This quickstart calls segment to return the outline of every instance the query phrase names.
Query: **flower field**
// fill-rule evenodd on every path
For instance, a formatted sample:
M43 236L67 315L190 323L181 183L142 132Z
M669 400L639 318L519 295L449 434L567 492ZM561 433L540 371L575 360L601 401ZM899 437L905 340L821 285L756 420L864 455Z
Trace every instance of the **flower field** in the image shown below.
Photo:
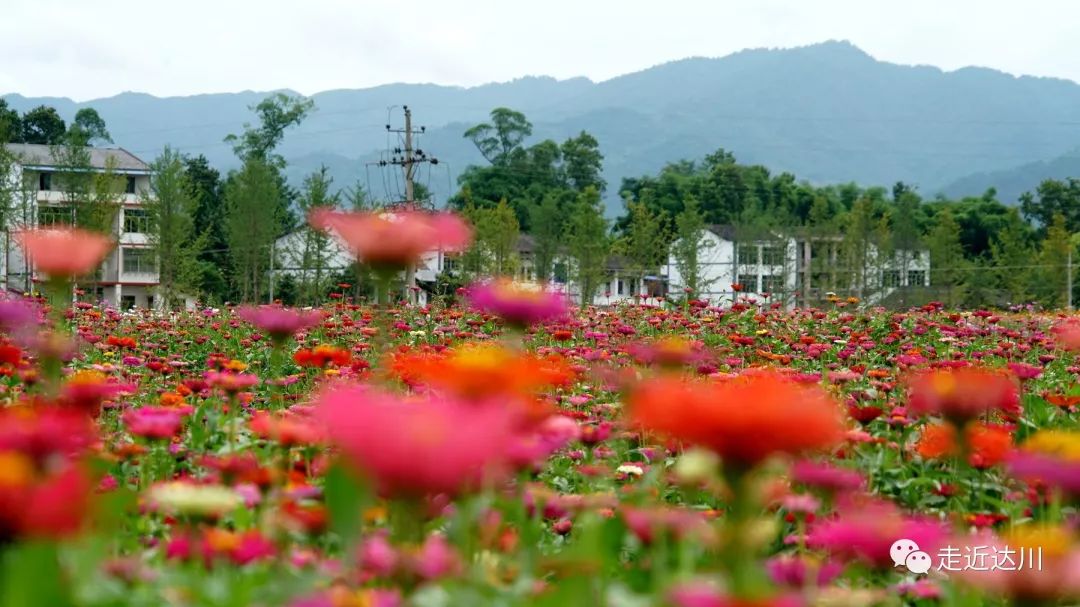
M934 306L898 313L837 302L832 309L788 311L754 305L641 305L569 311L561 300L500 283L484 284L452 301L423 307L353 302L342 296L320 310L247 307L177 313L127 313L62 302L63 281L53 281L51 302L11 299L0 302L3 407L0 418L0 605L167 605L381 607L400 605L608 605L617 606L1043 604L1080 598L1080 557L1074 505L1080 489L1080 434L1075 429L1080 323L1053 313L954 312Z

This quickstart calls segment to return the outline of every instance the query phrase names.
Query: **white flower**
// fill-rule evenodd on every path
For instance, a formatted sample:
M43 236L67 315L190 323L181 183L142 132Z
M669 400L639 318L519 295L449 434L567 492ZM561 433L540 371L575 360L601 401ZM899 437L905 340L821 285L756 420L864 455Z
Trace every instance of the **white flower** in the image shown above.
M629 475L640 476L644 474L643 468L638 465L634 464L623 464L617 468L616 472Z

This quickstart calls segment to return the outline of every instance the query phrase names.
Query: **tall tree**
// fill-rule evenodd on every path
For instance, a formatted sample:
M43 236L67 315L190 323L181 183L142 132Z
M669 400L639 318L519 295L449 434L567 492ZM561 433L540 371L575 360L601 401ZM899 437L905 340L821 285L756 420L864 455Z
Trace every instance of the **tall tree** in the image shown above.
M288 252L293 266L299 266L300 274L298 289L298 299L302 304L319 305L328 289L331 275L329 268L334 249L334 243L325 231L313 229L309 224L305 223L299 232L298 250ZM327 167L323 166L319 169L306 177L298 201L298 205L302 214L307 217L319 209L328 208L336 208L340 203L340 193L330 194L333 182Z
M490 121L476 125L465 131L464 137L472 141L485 159L492 165L503 165L507 164L526 138L532 134L532 125L522 113L505 107L500 107L493 110L490 114Z
M1027 218L1035 221L1045 229L1053 222L1055 215L1061 214L1065 222L1065 228L1070 232L1080 232L1080 178L1069 178L1063 181L1051 179L1043 181L1038 187L1034 195L1026 193L1021 196L1021 208L1023 213Z
M80 108L76 114L74 120L68 129L67 136L70 145L76 145L83 146L92 145L98 142L112 143L112 139L107 129L106 124L94 108Z
M198 257L199 276L196 291L213 301L219 302L230 298L228 275L230 268L226 230L222 180L219 172L211 166L204 155L184 158L184 165L190 197L196 202L193 217L193 233L202 239L204 246Z
M995 234L990 246L993 268L992 275L995 285L1004 292L1010 303L1022 303L1030 300L1033 273L1029 267L1033 256L1030 227L1024 221L1016 209L1010 209L1007 218L1007 223ZM976 282L984 282L974 278Z
M580 192L589 187L594 187L602 193L607 186L601 176L603 168L603 156L599 150L599 142L590 134L582 130L578 136L566 140L561 146L561 153L566 179L571 187Z
M927 237L927 244L929 249L931 274L930 279L931 286L943 291L945 304L956 305L963 299L962 287L964 283L963 269L965 265L964 253L959 234L959 225L947 207L937 216L934 226Z
M568 251L574 262L574 274L581 293L581 306L587 306L592 302L606 272L606 265L610 247L606 220L604 219L599 191L592 186L581 193L568 220L567 231L567 245Z
M1046 229L1046 235L1042 242L1038 260L1039 267L1035 273L1037 277L1035 292L1043 306L1050 308L1061 308L1067 303L1067 278L1068 260L1073 247L1071 236L1066 226L1066 218L1062 213L1056 213Z
M207 235L196 234L194 217L198 205L182 155L167 146L151 166L150 191L140 193L143 206L147 213L150 225L148 240L154 251L159 275L158 291L166 309L172 310L183 306L183 294L194 294L201 277L198 258Z
M877 235L873 204L870 198L862 197L857 201L848 215L844 241L846 268L847 277L841 276L841 283L847 288L854 287L859 298L864 299L870 286L869 275L875 238Z
M235 279L239 288L240 300L247 302L258 301L263 293L266 282L266 274L274 242L278 234L279 219L275 205L267 205L266 201L278 200L280 195L273 168L256 155L247 159L240 171L232 175L225 187L226 233L230 247Z
M279 169L285 166L284 158L274 152L283 139L286 131L302 122L314 107L313 100L288 95L284 93L275 93L251 108L260 120L256 126L246 122L243 126L243 132L239 135L231 134L226 137L225 141L232 144L236 155L243 160L254 158Z
M651 210L643 203L626 200L626 204L629 216L629 222L614 248L629 261L631 271L637 279L637 284L642 285L648 272L655 272L667 261L669 249L669 240L663 219L658 213Z
M676 231L676 239L673 245L672 254L675 260L675 265L688 298L696 298L705 286L700 261L700 256L705 240L706 224L703 216L699 209L698 201L693 197L688 197L684 203L683 209L675 219Z
M41 105L25 113L21 119L22 134L21 138L22 142L32 144L58 145L63 143L67 134L66 124L55 108Z
M534 269L538 280L547 281L551 279L553 273L555 261L563 238L566 220L563 208L555 193L548 193L537 203L530 208L530 216L531 234L534 243L533 258Z
M4 99L0 98L0 144L9 143L17 143L22 141L22 126L21 119L17 111L9 107L8 102Z
M493 208L476 210L474 217L476 247L480 249L484 258L484 272L500 276L512 276L517 268L516 247L521 232L514 212L505 199Z

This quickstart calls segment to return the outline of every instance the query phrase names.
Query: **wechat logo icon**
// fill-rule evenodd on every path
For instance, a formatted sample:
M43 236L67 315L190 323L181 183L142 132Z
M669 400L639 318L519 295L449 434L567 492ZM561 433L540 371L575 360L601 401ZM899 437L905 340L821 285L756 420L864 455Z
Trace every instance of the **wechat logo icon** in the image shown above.
M894 563L894 567L904 567L909 571L916 574L925 574L931 569L932 563L930 555L919 548L918 544L911 540L907 539L899 539L893 543L890 549L890 556Z

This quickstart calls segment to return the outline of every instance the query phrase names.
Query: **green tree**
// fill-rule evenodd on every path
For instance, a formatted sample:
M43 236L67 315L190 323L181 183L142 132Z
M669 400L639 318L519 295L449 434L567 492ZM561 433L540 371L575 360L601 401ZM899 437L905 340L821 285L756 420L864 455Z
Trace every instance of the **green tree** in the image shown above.
M564 234L566 219L564 211L559 199L555 193L548 193L539 202L531 205L530 212L531 235L534 241L533 262L537 279L543 282L551 279L555 263Z
M298 250L288 252L292 265L299 267L300 277L297 287L298 301L305 304L316 305L320 304L329 287L329 280L332 276L329 270L330 262L334 252L334 243L325 231L314 229L306 223L300 228ZM306 177L298 202L300 210L306 218L318 209L335 208L340 205L340 194L330 194L333 181L326 166L322 166L319 170Z
M1010 302L1016 304L1032 300L1031 291L1033 274L1028 267L1033 257L1030 228L1016 209L1010 209L1007 218L1007 223L996 234L990 244L991 257L994 268L991 273L995 286L1002 290ZM972 277L976 282L983 283L976 277Z
M22 141L22 126L21 119L17 111L9 107L8 102L4 99L0 98L0 144L9 143L17 143Z
M500 276L512 276L517 268L516 248L520 233L519 225L515 213L504 199L496 207L488 209L477 209L474 213L474 220L476 247L482 252L484 273Z
M64 142L67 130L65 122L60 116L56 109L45 105L41 105L25 113L21 119L22 134L21 138L22 142L32 144L58 145Z
M930 285L944 291L943 301L950 306L957 305L965 297L962 289L964 282L963 269L965 265L964 253L959 234L959 227L950 210L946 208L936 217L936 221L928 236L927 240L930 256Z
M206 235L196 234L194 217L198 202L193 193L192 185L182 156L167 146L151 166L150 191L139 193L150 222L148 240L154 251L159 275L159 293L167 310L176 309L183 306L183 294L193 294L198 287L201 274L198 260Z
M589 187L594 187L602 193L607 186L601 176L603 168L603 156L599 150L599 144L595 137L582 130L577 137L566 139L560 148L566 180L571 187L580 192Z
M249 109L255 112L259 120L257 126L246 122L243 126L243 131L240 135L230 134L224 140L232 144L235 154L242 160L254 158L281 170L285 165L284 158L273 152L283 139L286 131L302 122L315 106L313 100L288 95L284 93L275 93Z
M626 201L629 218L629 222L621 237L616 241L615 250L629 261L630 271L638 280L639 285L644 284L644 278L647 273L656 271L668 260L669 240L663 219L658 213L651 210L644 204L639 202Z
M854 287L859 298L864 299L870 285L869 274L872 258L872 253L877 234L877 223L874 216L874 205L869 197L861 197L855 204L847 217L844 244L847 276L841 274L839 283L847 288Z
M1057 213L1052 218L1046 229L1046 235L1042 242L1038 258L1039 266L1036 273L1035 294L1042 305L1048 308L1061 308L1067 303L1067 274L1068 260L1073 247L1070 233L1067 228L1066 219L1063 214Z
M1070 232L1080 232L1080 178L1069 178L1063 181L1050 179L1042 182L1038 187L1034 195L1026 193L1021 196L1021 208L1025 217L1038 223L1045 229L1049 227L1057 214L1061 214L1065 222L1065 228Z
M696 298L705 286L700 263L700 255L704 246L705 239L706 225L704 218L699 209L698 201L693 196L685 200L683 209L675 219L676 231L676 239L673 245L672 252L675 261L675 265L681 279L681 286L686 290L687 298Z
M241 301L248 302L258 301L263 293L272 246L278 234L279 219L275 205L267 205L266 201L278 200L281 194L274 176L274 168L257 156L247 158L241 170L231 177L225 187L225 224L234 273Z
M567 249L574 263L575 281L580 289L582 306L588 306L592 302L606 272L606 264L610 248L606 219L604 219L599 191L595 187L590 187L580 194L568 219L567 230Z
M231 267L226 232L222 179L219 172L211 166L205 156L184 157L184 165L190 197L196 202L193 217L193 233L202 239L204 246L198 257L199 276L195 290L212 301L220 302L230 298L229 273Z
M492 165L507 165L514 153L519 150L521 145L526 138L532 134L532 125L521 112L502 107L491 110L490 121L473 126L465 131L464 137L472 141L485 159Z
M74 120L67 131L67 138L70 145L87 146L99 141L108 143L112 143L112 139L107 129L106 124L94 108L80 108L76 114Z

